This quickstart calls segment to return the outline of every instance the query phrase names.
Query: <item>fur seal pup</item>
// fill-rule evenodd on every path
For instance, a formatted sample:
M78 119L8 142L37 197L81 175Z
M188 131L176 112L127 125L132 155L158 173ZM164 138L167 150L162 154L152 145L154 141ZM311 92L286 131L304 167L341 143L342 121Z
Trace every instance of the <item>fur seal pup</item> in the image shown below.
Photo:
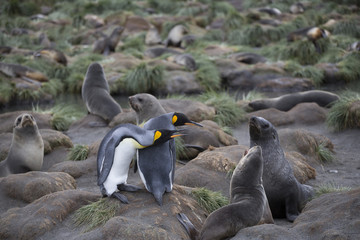
M67 59L64 53L58 50L49 48L45 48L41 50L34 53L34 56L37 57L44 57L54 62L56 62L65 66L67 66Z
M305 7L304 6L301 2L297 2L297 3L292 4L289 9L292 14L296 14L303 13L305 11Z
M259 110L271 108L275 108L281 111L287 111L291 109L295 106L300 103L307 102L313 102L317 103L320 107L330 107L332 103L338 100L339 96L333 93L325 91L319 90L311 90L302 92L286 94L276 98L269 98L251 101L249 104L250 107L256 111Z
M171 46L176 47L181 47L181 40L188 32L187 28L183 25L182 24L178 24L173 27L168 34L168 36L166 40L165 41L165 46L167 47Z
M300 40L306 37L307 39L313 43L317 52L321 53L321 50L318 44L317 45L317 40L321 38L326 38L329 36L329 32L321 28L317 27L307 27L292 32L288 34L287 39L289 42L294 41Z
M167 60L186 67L188 69L192 71L194 71L197 69L197 65L195 60L191 54L187 54L187 53L185 54L179 54L168 57Z
M101 117L106 121L110 122L113 118L115 116L122 111L120 106L111 96L109 91L109 87L102 67L99 63L95 62L95 63L90 64L87 70L82 87L82 98L85 103L89 113L97 115Z
M280 218L286 217L288 221L293 222L299 214L307 201L313 196L314 192L312 187L304 184L300 184L295 177L292 169L289 163L285 158L285 156L280 144L277 132L273 125L270 122L263 118L254 116L250 118L249 124L250 140L250 147L257 146L261 146L264 160L263 184L269 204L273 217Z
M124 28L120 26L117 26L112 32L110 36L103 35L105 36L94 43L93 52L96 53L103 54L106 56L110 54L111 52L115 52L116 47L118 43L120 40L121 35L124 30Z
M16 78L16 77L20 78L25 81L29 82L38 86L42 86L40 82L47 82L48 78L42 73L28 67L17 64L11 64L0 62L0 72L1 72L10 77Z
M259 8L258 10L259 12L263 12L268 14L272 16L280 16L282 14L280 10L278 8L264 7L263 8Z
M43 163L44 151L44 145L42 137L39 132L38 127L36 121L32 115L26 113L18 116L14 122L12 143L7 157L4 161L0 162L0 177L4 177L10 174L22 173L30 171L40 171L42 167Z
M133 185L127 184L127 180L129 168L132 159L135 154L137 149L145 148L157 144L163 143L179 135L174 134L178 130L146 130L132 124L120 124L108 132L103 139L98 150L97 161L98 184L100 187L101 192L103 196L115 197L124 203L128 203L127 197L116 191L117 190L132 191L136 191L140 189L139 187Z
M235 235L241 229L259 224L266 211L269 211L267 203L267 200L262 182L263 166L263 160L262 151L260 146L254 146L248 151L246 155L242 157L235 169L230 184L230 201L229 205L220 208L210 214L205 221L200 232L197 231L185 214L180 213L176 216L180 222L186 229L192 240L226 239ZM274 223L270 213L267 223Z
M165 192L171 192L173 185L175 173L176 155L175 141L172 139L168 141L146 149L139 149L137 157L137 164L141 178L147 190L152 193L159 205L162 206L162 197ZM143 128L147 130L160 129L160 128L164 129L175 130L175 126L190 125L203 127L201 125L188 119L183 113L171 112L172 113L167 113L149 120L144 124Z

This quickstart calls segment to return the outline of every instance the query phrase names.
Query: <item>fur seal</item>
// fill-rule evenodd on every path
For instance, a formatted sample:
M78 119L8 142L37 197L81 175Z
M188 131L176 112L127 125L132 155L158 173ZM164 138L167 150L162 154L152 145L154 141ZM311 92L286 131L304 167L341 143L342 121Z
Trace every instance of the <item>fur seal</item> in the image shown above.
M187 54L188 53L184 54L179 54L172 56L170 56L167 60L174 62L177 64L184 66L188 69L192 71L194 71L197 69L197 65L195 60L191 54Z
M115 116L122 111L121 107L111 96L109 91L109 87L102 67L99 63L95 62L95 63L90 64L87 70L82 87L82 98L88 110L88 112L97 115L101 117L106 121L110 122L113 118Z
M166 113L165 109L164 109L160 103L157 98L150 94L145 93L141 93L129 97L129 101L130 105L135 111L137 115L136 117L137 123L138 125L143 123L151 118L160 116L161 115Z
M265 62L267 61L266 58L260 55L253 53L249 53L244 52L240 53L235 53L230 55L229 58L236 60L237 62L241 62L247 64L255 64L261 62Z
M266 223L274 223L268 206L267 200L262 182L263 166L263 160L261 146L254 146L248 151L246 155L242 157L235 169L230 184L230 201L229 205L220 208L210 214L205 221L199 234L186 215L181 213L177 215L177 217L189 234L191 239L195 240L196 239L206 240L213 239L226 239L235 235L241 229L259 224L259 223L264 215L268 215Z
M304 38L306 38L314 44L316 51L320 53L322 51L321 50L317 43L317 40L321 38L327 38L330 34L328 31L318 27L307 27L292 32L288 34L287 39L289 42L294 41L300 40Z
M292 14L296 14L303 13L305 11L305 7L304 6L301 2L298 2L293 4L289 7L291 8L289 9Z
M116 47L120 39L121 35L124 30L124 28L120 26L117 26L112 32L110 36L103 35L105 36L94 43L93 52L96 53L103 54L106 56L110 54L111 52L115 52Z
M6 159L0 163L0 177L4 177L10 174L23 173L30 171L37 171L41 170L43 162L44 152L44 145L42 137L39 132L37 124L35 118L30 114L25 113L18 116L14 122L12 142L10 148L8 155Z
M264 8L259 8L258 10L259 12L263 12L268 14L272 16L280 16L282 14L280 10L278 8L262 7Z
M175 173L176 155L175 141L173 139L149 148L139 150L137 157L137 164L141 178L147 190L152 193L159 205L162 206L162 197L165 192L171 192L173 185ZM146 122L143 127L147 130L159 129L160 128L164 129L175 130L175 126L190 125L203 126L190 120L183 113L171 112L151 119Z
M41 82L47 82L48 78L42 73L28 67L17 64L11 64L0 62L0 72L1 72L10 77L18 77L25 81L29 82L36 85L41 86Z
M251 101L249 104L250 107L256 111L269 108L275 108L281 111L287 111L291 109L295 106L300 103L307 102L313 102L317 103L320 107L330 107L332 103L338 100L339 96L333 93L325 91L319 90L311 90L302 92L286 94L276 98L269 98L258 100Z
M160 36L159 32L156 27L152 26L151 26L149 30L147 32L145 38L145 44L148 45L154 45L161 44L162 40Z
M263 118L254 116L249 120L250 147L257 146L261 146L264 160L263 184L269 204L273 217L278 218L282 218L286 217L288 221L293 222L299 214L307 201L313 196L314 192L312 187L304 184L300 184L295 177L292 169L289 163L285 158L285 156L280 144L277 132L273 125L270 122Z
M37 57L44 57L54 62L56 62L65 66L67 66L67 59L65 55L65 54L58 50L49 48L45 48L41 50L34 53L34 56Z
M127 191L136 191L140 189L139 187L133 185L127 184L127 180L129 168L132 159L136 152L136 149L142 149L157 144L163 143L179 135L174 134L178 130L146 130L132 124L120 124L107 133L100 145L97 157L97 162L98 184L103 195L104 196L115 197L124 203L128 203L127 197L116 191L117 189Z
M165 46L167 47L172 46L177 47L181 47L181 40L188 32L187 28L183 25L182 24L178 24L173 27L168 34L168 36L166 40L165 41Z

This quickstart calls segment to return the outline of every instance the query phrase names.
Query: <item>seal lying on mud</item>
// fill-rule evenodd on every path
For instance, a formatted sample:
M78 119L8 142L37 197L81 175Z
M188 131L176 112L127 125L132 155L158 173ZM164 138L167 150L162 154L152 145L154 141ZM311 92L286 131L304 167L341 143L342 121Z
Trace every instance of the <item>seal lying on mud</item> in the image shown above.
M239 162L232 176L230 184L230 204L214 211L206 219L200 233L195 228L185 214L179 213L177 216L179 221L186 229L192 240L199 239L205 240L214 239L224 239L236 235L237 232L243 228L253 226L258 224L263 216L266 216L265 223L273 223L273 221L265 193L262 183L263 163L262 151L260 146L253 146L248 152Z
M265 119L260 117L251 117L249 122L250 142L250 147L257 146L261 146L264 158L263 184L273 217L278 218L286 217L289 221L293 222L299 214L307 201L313 196L314 192L312 187L304 184L300 184L295 177L292 169L289 163L286 159L283 151L280 145L277 131L271 123Z
M270 98L255 100L249 103L249 106L256 111L269 108L275 108L282 111L287 111L291 109L295 106L300 103L307 102L313 102L317 103L320 107L329 107L333 102L338 100L339 96L330 92L318 90L311 90L309 91L300 92L296 93L286 94L276 98Z
M44 145L42 137L39 132L38 127L35 120L33 116L29 114L22 114L17 117L14 123L13 134L13 138L8 155L6 159L0 163L0 177L4 177L10 174L22 173L30 171L37 171L41 170L43 162L44 152Z

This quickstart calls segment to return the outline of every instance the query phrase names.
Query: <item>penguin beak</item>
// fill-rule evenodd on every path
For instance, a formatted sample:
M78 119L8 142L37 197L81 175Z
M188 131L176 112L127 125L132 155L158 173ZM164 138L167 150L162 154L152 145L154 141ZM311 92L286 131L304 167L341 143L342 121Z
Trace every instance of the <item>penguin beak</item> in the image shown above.
M203 127L201 124L191 121L186 123L185 124L185 125L196 126Z
M179 132L183 132L186 130L184 129L179 129L175 130L174 134L170 137L173 138L186 135L187 134L183 134ZM178 134L175 134L176 133Z

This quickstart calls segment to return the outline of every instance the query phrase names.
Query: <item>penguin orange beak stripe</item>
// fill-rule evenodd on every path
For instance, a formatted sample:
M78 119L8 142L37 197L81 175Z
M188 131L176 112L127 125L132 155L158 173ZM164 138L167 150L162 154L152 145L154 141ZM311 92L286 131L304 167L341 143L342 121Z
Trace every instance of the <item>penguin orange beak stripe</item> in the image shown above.
M188 122L184 124L187 125L196 126L203 127L201 124L195 122Z
M178 136L183 136L185 134L174 134L176 135L172 135L171 138L180 137Z

